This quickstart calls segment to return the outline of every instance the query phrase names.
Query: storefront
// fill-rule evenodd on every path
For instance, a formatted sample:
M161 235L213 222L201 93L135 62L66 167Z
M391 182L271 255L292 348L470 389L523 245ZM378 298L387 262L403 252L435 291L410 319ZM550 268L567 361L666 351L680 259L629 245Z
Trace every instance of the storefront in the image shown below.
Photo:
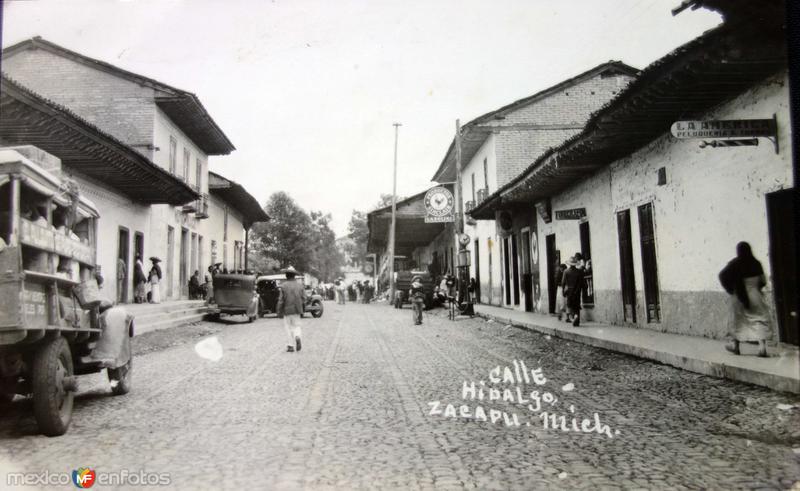
M793 183L788 88L784 41L780 28L759 30L743 24L725 24L652 64L610 104L593 115L585 131L539 158L531 167L471 212L475 219L494 219L498 213L509 213L516 224L519 207L536 207L538 243L544 243L539 285L545 299L543 311L555 312L555 266L579 252L592 268L583 302L587 317L605 322L714 338L725 337L731 317L728 294L721 287L716 275L734 255L738 241L748 241L767 274L766 294L775 306L775 338L797 344L796 285L788 272L795 271L796 248L787 230L791 230ZM728 121L747 127L747 121L774 119L774 136L752 136L730 144L730 138L680 139L670 133L670 126L683 119L704 122Z

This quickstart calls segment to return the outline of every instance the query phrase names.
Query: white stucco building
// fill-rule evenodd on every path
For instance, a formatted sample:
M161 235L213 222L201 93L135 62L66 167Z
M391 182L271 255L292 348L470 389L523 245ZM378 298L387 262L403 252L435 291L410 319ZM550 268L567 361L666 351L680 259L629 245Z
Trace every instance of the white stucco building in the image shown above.
M748 23L745 15L730 20L652 64L608 105L592 115L584 131L537 159L528 169L492 195L471 213L477 219L491 219L504 211L516 219L524 209L533 217L528 226L537 231L539 248L529 253L539 255L548 269L541 277L540 287L552 313L555 301L554 267L577 251L591 259L592 276L584 303L586 317L608 323L720 339L726 336L732 315L728 295L719 283L718 273L734 255L737 242L748 241L767 273L766 295L775 306L775 339L797 345L796 245L790 232L794 217L791 133L785 42L779 29ZM696 120L713 128L720 119L742 127L744 120L767 120L774 130L772 138L743 136L733 143L727 138L676 139L669 129L680 120Z
M162 260L162 295L167 299L188 298L188 278L194 270L205 270L212 262L222 262L230 269L243 269L244 227L264 214L239 209L228 199L210 195L208 164L209 156L229 154L234 147L194 94L72 51L40 38L33 38L3 49L3 71L19 84L60 105L123 144L150 164L137 176L129 169L98 168L88 174L73 166L65 166L79 179L83 191L97 202L102 214L107 216L98 246L98 260L103 267L114 296L123 301L132 299L132 273L134 258L138 254L146 259L155 255ZM116 280L118 259L122 260L127 272L119 287ZM149 187L148 199L141 198L144 186Z

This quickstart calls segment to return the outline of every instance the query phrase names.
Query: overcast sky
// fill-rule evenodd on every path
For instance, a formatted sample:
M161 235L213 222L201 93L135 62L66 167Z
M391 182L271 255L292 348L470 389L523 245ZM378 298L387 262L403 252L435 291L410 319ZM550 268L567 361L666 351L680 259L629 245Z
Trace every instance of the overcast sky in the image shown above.
M284 189L306 209L332 212L336 234L344 235L352 209L366 210L392 188L393 122L400 123L398 194L407 196L426 189L453 136L455 118L463 122L552 85L612 58L641 68L721 22L720 16L704 10L686 11L673 18L670 12L681 0L396 0L320 1L194 0L60 1L28 0L5 2L2 46L37 35L71 49L197 94L214 119L238 148L232 155L210 158L211 169L244 185L263 204L272 192Z

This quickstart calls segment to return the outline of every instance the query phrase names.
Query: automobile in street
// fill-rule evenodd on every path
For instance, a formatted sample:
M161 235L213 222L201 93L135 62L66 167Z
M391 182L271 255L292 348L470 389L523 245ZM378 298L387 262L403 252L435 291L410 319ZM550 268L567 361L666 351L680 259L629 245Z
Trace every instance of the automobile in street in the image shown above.
M286 276L283 272L278 274L266 275L258 277L256 290L260 300L258 311L258 315L262 316L277 313L277 304L280 292L281 284L286 280ZM304 284L306 301L304 307L304 313L310 313L312 317L317 318L321 317L324 311L323 300L322 296L312 291L310 285L305 284L305 280L303 275L297 275L294 281L299 281Z
M249 322L253 322L259 315L259 296L256 291L256 284L257 276L253 274L231 273L216 273L213 278L214 301L216 305L212 305L209 313L211 320L219 320L221 315L244 315Z

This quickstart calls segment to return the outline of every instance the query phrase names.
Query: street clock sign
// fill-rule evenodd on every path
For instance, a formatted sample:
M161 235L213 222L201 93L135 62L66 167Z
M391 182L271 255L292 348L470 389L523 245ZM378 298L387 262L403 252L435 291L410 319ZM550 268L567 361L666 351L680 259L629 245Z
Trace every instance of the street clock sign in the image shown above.
M438 186L427 191L424 198L424 203L426 210L425 223L442 223L454 221L454 210L455 200L452 193L445 187Z

